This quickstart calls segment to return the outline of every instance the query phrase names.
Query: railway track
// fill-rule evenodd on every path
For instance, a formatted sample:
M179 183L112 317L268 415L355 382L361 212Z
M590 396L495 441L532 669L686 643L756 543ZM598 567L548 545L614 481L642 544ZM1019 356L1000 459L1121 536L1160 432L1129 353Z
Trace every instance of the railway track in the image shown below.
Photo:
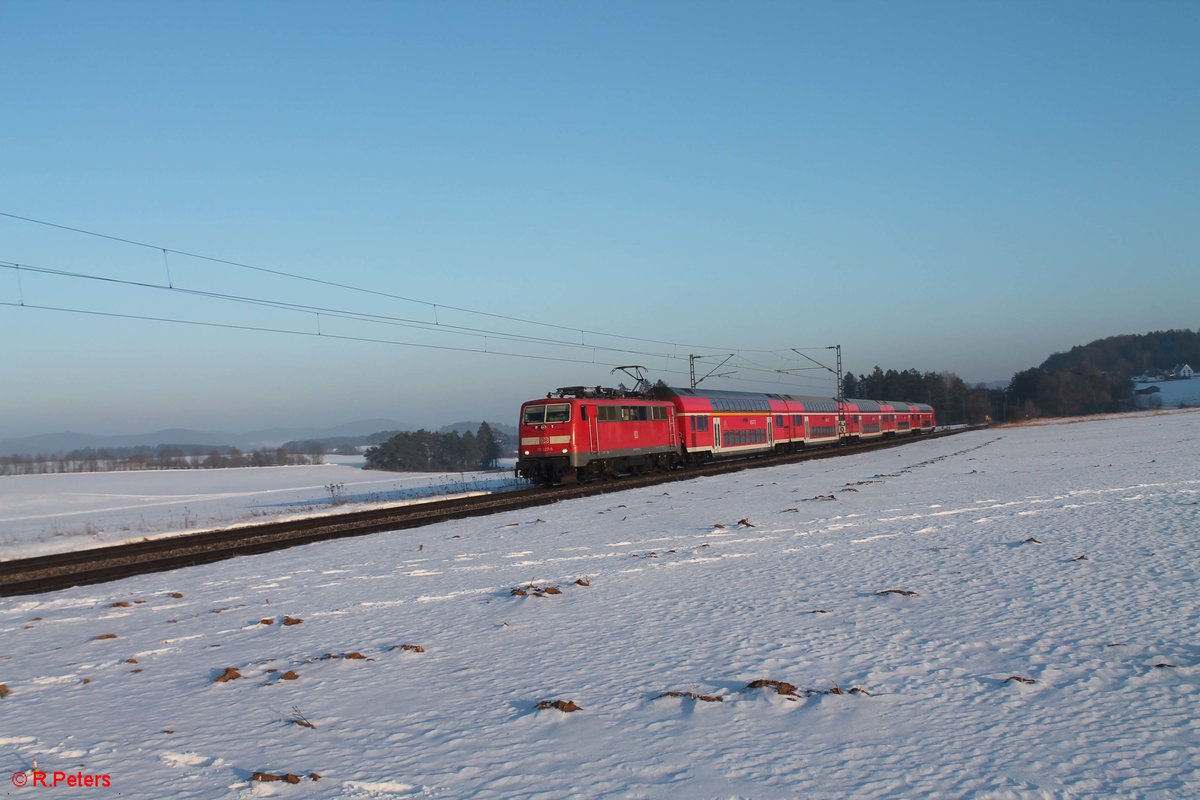
M823 448L792 454L709 464L694 468L549 489L533 488L490 495L434 501L281 522L244 526L22 559L0 561L0 596L18 596L110 581L137 575L214 562L236 556L268 552L324 540L420 527L440 522L546 505L565 500L708 476L893 447L911 442L953 435L972 428L965 428L909 438L893 439Z

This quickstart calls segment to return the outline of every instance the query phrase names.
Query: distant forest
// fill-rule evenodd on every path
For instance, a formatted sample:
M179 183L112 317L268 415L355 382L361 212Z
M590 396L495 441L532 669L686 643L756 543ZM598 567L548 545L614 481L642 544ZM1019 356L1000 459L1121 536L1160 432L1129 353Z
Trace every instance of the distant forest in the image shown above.
M1086 345L1074 347L1066 353L1056 353L1045 360L1038 369L1050 372L1085 369L1131 377L1157 369L1167 370L1177 364L1188 363L1200 370L1200 331L1194 332L1185 329L1154 332L1142 335L1120 335L1094 341Z
M156 447L141 446L124 448L85 449L55 454L19 454L0 456L0 475L20 475L122 471L139 470L202 469L321 464L325 453L324 448L318 445L305 452L295 452L283 447L244 452L234 447L215 447L192 445L160 445Z
M485 420L473 434L469 429L461 434L456 430L433 432L424 430L397 433L380 444L365 451L366 468L393 471L438 471L445 472L495 468L499 459L510 449L515 449L515 442L509 447L504 434L497 433Z
M847 372L842 385L846 396L930 403L936 408L939 424L978 423L988 417L996 421L1016 421L1040 417L1072 416L1128 410L1133 407L1132 377L1151 370L1168 370L1179 363L1200 367L1200 332L1170 330L1138 335L1121 335L1098 340L1050 356L1039 366L1015 373L1004 389L989 389L982 385L969 387L953 373L922 373L911 369L902 371L874 369L873 373L859 377Z

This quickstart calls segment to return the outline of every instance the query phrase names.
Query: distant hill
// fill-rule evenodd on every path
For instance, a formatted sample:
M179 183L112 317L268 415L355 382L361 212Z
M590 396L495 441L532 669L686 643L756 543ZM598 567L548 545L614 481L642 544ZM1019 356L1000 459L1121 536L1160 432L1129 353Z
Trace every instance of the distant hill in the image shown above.
M1043 416L1071 416L1127 410L1136 406L1130 378L1150 370L1168 370L1180 363L1200 364L1200 334L1189 330L1169 330L1113 336L1074 347L1066 353L1054 353L1039 366L1014 374L1005 394L1008 405L1004 418L1010 420Z
M290 452L314 452L314 447L319 445L327 452L347 452L356 451L360 448L379 445L397 434L409 432L398 430L384 430L360 436L343 436L321 437L286 441L282 446Z
M380 445L397 434L411 432L413 428L380 430L363 435L353 436L322 436L287 441L283 446L293 452L311 452L313 445L320 444L329 452ZM489 425L503 446L507 449L514 449L518 432L515 426L488 421ZM437 433L457 433L461 435L468 432L476 434L482 422L464 421L451 424L438 429Z
M112 435L96 435L78 432L63 432L0 440L0 455L27 454L52 454L88 449L98 450L140 446L155 447L162 445L213 447L237 447L244 450L278 447L289 441L302 440L323 440L329 438L356 436L366 436L374 432L412 430L413 426L395 420L383 419L372 419L352 422L329 428L277 428L256 430L241 434L185 429L168 429L147 433Z
M1184 329L1114 336L1073 347L1069 352L1053 354L1040 365L1041 370L1052 372L1087 369L1129 378L1155 368L1169 369L1179 363L1189 363L1196 369L1200 369L1200 333Z
M0 440L0 455L23 454L51 454L76 450L142 446L155 447L161 444L176 445L190 445L212 447L233 444L237 437L233 434L221 432L208 432L185 429L166 429L150 433L102 436L76 432L63 432Z
M438 432L443 433L456 432L462 434L467 432L476 433L481 425L481 421L465 421L453 423L440 428ZM491 421L487 421L494 433L501 433L507 436L516 437L518 433L518 428L514 425Z
M331 438L365 436L381 431L402 431L413 430L414 426L391 419L368 419L348 423L330 428L286 428L264 429L243 434L241 438L249 443L254 443L258 446L271 445L279 446L288 441L302 438L312 440Z

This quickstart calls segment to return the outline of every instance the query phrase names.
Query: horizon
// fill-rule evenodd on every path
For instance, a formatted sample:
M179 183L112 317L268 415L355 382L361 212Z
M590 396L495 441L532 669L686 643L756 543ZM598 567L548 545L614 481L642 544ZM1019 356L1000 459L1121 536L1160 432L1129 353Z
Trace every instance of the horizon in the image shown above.
M874 368L955 373L969 384L1001 382L1057 353L1111 335L1197 327L1200 184L1200 70L1192 53L1200 22L1198 4L859 3L853 6L711 2L602 6L262 3L123 0L98 6L71 2L3 5L0 13L19 72L0 84L6 106L26 111L0 134L0 334L7 339L0 439L66 431L243 430L320 427L318 420L515 418L520 403L559 386L629 383L614 367L638 363L670 384L687 386L690 354L712 389L833 395L831 345L841 345L844 371L860 375Z
M437 422L430 422L407 419L380 417L345 419L340 422L309 422L301 421L291 424L260 425L221 429L197 427L186 424L177 424L135 431L125 430L103 431L70 429L50 430L8 435L2 433L3 428L0 424L0 442L63 435L75 435L100 438L138 437L170 431L178 430L211 435L227 435L242 437L275 430L304 431L332 430L374 421L394 423L400 426L399 430L415 430L422 429L434 431L464 422L484 422L516 425L519 409L519 405L506 415L513 418L511 422L504 418L494 418L478 415ZM1011 377L1006 380L966 382L968 386L973 387L981 385L990 390L1001 388L1011 382ZM1048 355L1047 358L1069 351L1070 347ZM864 370L855 375L860 378L872 370ZM910 367L896 368L887 366L884 371L895 369L901 371ZM345 434L356 436L382 432L387 428L365 434ZM1145 334L1115 334L1102 339L1120 336ZM536 399L540 395L531 395L525 399ZM929 370L933 372L947 372L944 370ZM1038 367L1040 363L1026 368ZM319 438L321 434L310 434Z
M275 433L286 433L289 438L308 439L358 438L391 431L412 432L419 430L436 432L462 424L479 425L485 422L492 426L504 425L515 430L517 421L482 419L475 420L462 419L438 424L426 424L404 420L387 420L383 419L355 420L329 425L276 426L238 430L217 430L176 426L151 430L105 433L77 430L45 431L22 436L0 437L0 446L28 439L75 436L98 439L135 439L164 434L194 434L208 437L225 436L241 439ZM135 446L193 445L202 447L219 446L196 442L163 440L155 445L128 445ZM333 432L351 427L365 431L361 433ZM383 427L367 429L363 423L380 423ZM283 443L272 439L264 439L262 445Z

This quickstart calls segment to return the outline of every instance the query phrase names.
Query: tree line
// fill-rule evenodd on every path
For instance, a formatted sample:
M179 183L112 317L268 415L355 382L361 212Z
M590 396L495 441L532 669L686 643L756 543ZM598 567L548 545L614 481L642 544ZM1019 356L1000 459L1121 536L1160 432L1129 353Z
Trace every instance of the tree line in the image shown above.
M245 452L235 447L218 447L161 445L157 447L142 446L127 448L82 449L53 454L16 454L0 456L0 475L20 475L149 470L200 469L305 465L323 463L325 449L319 445L304 453L290 451L285 447L262 449Z
M1075 416L1133 409L1132 377L1156 368L1165 370L1183 362L1200 367L1200 333L1189 330L1168 330L1139 335L1121 335L1094 341L1048 357L1040 366L1015 373L1004 388L990 389L980 383L969 387L954 373L882 370L877 365L869 375L857 376L847 372L842 384L846 396L928 403L936 409L939 424L980 423L989 418L998 421L1017 421L1040 417Z
M843 388L846 397L926 403L934 407L939 424L979 424L991 421L1015 421L1048 416L1074 416L1123 410L1131 407L1132 388L1128 376L1101 372L1089 366L1050 372L1040 367L1016 373L1005 388L991 389L980 383L970 387L954 373L920 372L914 369L884 371L876 366L872 373L857 378L852 372L844 375Z
M995 414L992 393L983 385L968 386L958 375L948 372L920 372L914 368L898 371L892 369L884 370L875 365L873 372L859 377L848 371L843 377L843 390L845 397L925 403L934 407L939 424L982 424Z
M1005 391L1005 420L1016 421L1046 416L1073 416L1129 410L1133 393L1129 374L1102 372L1090 365L1054 371L1033 368L1015 374Z
M380 444L365 451L366 468L393 471L429 471L448 472L495 468L504 451L500 438L487 422L483 422L474 434L469 430L461 434L456 431L432 432L425 430L398 433Z

